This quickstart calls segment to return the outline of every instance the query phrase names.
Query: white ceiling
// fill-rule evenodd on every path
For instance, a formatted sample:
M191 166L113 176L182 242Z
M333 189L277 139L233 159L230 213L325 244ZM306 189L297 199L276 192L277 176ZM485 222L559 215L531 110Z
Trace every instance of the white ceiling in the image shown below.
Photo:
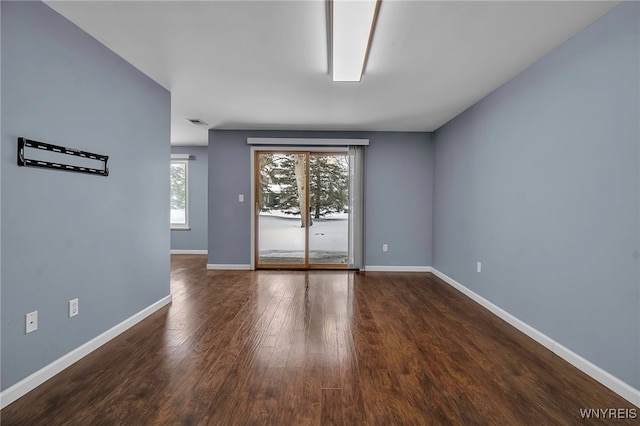
M615 6L620 2L570 1L409 1L383 0L366 71L361 83L333 83L328 73L325 0L293 1L263 1L46 1L50 6L170 91L172 95L171 144L207 144L207 129L271 129L433 131L488 94ZM209 127L194 126L186 118L201 118Z

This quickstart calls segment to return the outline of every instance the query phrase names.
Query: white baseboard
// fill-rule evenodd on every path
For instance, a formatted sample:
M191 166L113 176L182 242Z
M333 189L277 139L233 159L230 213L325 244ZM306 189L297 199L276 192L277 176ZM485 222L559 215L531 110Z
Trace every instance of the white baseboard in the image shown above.
M596 380L633 404L640 407L640 390L636 389L552 339L548 336L527 324L509 313L461 284L450 277L434 268L432 268L432 273L454 288L467 296L490 311L494 314L542 345L571 364Z
M367 265L362 268L363 271L372 272L432 272L433 267L429 266L399 266L387 265L383 266L371 265Z
M6 389L0 393L0 410L49 379L125 331L172 301L172 296L168 295L101 334L44 367L15 384Z
M208 250L171 250L171 254L208 254Z
M210 270L251 270L251 265L249 264L207 264L207 269Z

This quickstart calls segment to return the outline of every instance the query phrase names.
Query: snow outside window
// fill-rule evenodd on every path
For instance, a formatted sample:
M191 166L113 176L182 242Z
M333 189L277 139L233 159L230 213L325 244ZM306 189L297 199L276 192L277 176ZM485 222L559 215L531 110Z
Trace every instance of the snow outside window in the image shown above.
M171 229L188 228L188 160L182 159L171 159L171 171L170 175L171 185L170 207Z

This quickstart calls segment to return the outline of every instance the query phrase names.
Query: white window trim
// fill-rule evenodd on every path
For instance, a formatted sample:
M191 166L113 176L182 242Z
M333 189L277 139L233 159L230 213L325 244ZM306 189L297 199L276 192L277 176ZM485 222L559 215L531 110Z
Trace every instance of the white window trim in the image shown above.
M189 179L190 181L189 172L189 164L190 154L171 154L171 164L185 164L185 224L176 224L170 223L171 230L190 230L189 221Z

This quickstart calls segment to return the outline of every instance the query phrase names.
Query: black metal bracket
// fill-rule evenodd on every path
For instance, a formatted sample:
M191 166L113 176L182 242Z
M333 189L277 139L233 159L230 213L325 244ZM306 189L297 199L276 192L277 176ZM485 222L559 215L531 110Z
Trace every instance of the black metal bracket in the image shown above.
M107 162L109 157L107 156L60 146L50 144L31 140L19 136L18 141L17 166L44 168L69 171L83 173L106 176L110 175L109 174ZM28 147L57 153L86 158L103 162L103 169L98 169L80 166L71 165L32 159L26 159L24 151L25 147Z

